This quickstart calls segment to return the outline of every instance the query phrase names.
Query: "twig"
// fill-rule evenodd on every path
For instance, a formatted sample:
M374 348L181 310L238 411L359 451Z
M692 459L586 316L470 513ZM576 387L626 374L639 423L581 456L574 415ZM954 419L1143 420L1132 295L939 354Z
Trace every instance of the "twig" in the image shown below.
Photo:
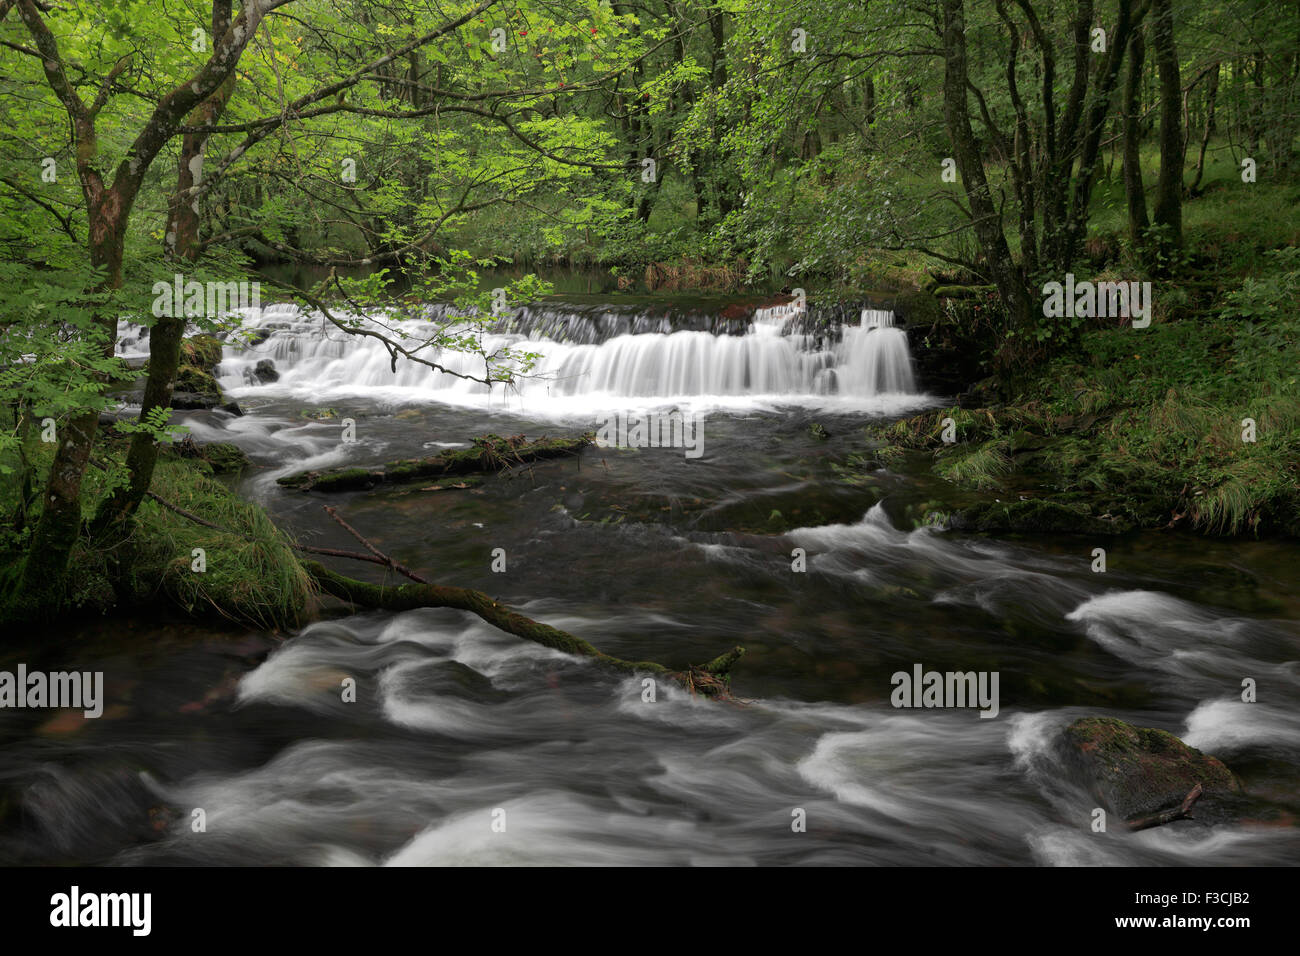
M222 533L244 538L250 541L256 540L252 536L222 527L182 508L151 491L146 494L157 503L191 521ZM315 547L294 542L291 548L303 552L364 561L390 567L393 563L382 556L376 556L335 549Z
M1201 784L1197 783L1193 789L1188 793L1179 807L1164 811L1153 815L1128 822L1128 828L1133 832L1164 825L1180 819L1191 818L1191 808L1202 795L1203 789Z
M394 571L418 583L425 584L431 583L392 559L377 548L342 518L332 506L323 506L326 513L353 536L384 564Z

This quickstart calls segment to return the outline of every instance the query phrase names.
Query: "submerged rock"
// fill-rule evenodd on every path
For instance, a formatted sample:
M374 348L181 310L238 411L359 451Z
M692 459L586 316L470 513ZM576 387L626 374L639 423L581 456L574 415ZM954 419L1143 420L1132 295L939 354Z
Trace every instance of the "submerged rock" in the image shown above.
M1125 533L1132 529L1132 524L1126 519L1108 516L1099 517L1054 501L1037 499L1018 501L981 503L953 514L950 525L954 530L980 532L1046 533L1071 533L1095 535L1115 535Z
M1244 791L1239 781L1222 762L1191 747L1166 731L1137 727L1115 718L1093 717L1077 720L1064 730L1061 742L1067 764L1080 773L1094 795L1106 809L1130 821L1178 806L1199 782L1204 794L1193 810L1192 818L1215 823L1237 817L1244 807Z

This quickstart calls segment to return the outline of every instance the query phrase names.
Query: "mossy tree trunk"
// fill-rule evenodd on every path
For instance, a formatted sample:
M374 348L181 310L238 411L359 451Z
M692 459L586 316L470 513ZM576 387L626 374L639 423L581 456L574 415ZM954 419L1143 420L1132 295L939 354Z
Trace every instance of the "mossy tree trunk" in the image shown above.
M426 608L453 608L470 612L505 632L561 652L590 659L602 666L623 673L647 673L675 681L692 690L709 696L728 697L727 674L744 652L742 647L735 647L704 664L677 671L652 661L631 661L606 654L585 640L520 614L482 592L470 589L419 583L411 583L394 586L374 585L338 574L313 561L305 561L301 563L323 592L352 604L398 612Z
M199 238L200 215L197 200L191 198L191 190L199 185L209 133L206 128L183 134L177 169L177 187L169 202L169 212L164 241L166 254L179 266L191 265L198 259L201 249ZM184 309L174 302L172 316L159 316L151 331L149 343L149 370L143 395L139 421L144 422L159 409L169 409L172 400L186 324ZM124 535L130 519L149 490L158 458L159 444L150 432L137 432L132 438L126 460L130 482L103 502L95 518L96 534L102 534L116 527ZM235 83L230 75L215 92L193 110L186 122L192 127L212 127L218 122L230 98ZM213 4L211 24L213 37L221 38L230 26L231 0L217 0Z
M1130 59L1124 92L1123 111L1123 174L1128 214L1129 239L1135 248L1141 243L1150 225L1147 209L1145 191L1140 160L1141 120L1141 103L1140 90L1145 57L1145 42L1142 30L1136 30L1130 42Z
M216 91L229 77L274 0L254 0L244 4L232 27L215 39L211 56L190 79L160 97L144 125L119 162L108 182L102 172L96 122L107 95L87 104L67 77L75 71L66 63L56 35L46 22L47 9L33 0L18 0L16 6L40 56L46 81L66 111L72 133L78 178L86 201L89 261L101 276L94 293L121 288L126 228L134 203L153 160L174 134L182 118ZM82 484L98 429L98 409L91 408L73 416L61 429L53 463L42 497L42 506L22 572L20 586L27 600L49 609L62 604L68 565L82 526ZM115 349L117 313L107 306L96 313L94 325L102 335L105 354L111 359ZM104 92L131 64L131 57L121 58L102 84ZM224 7L229 18L230 0L213 0L214 7Z

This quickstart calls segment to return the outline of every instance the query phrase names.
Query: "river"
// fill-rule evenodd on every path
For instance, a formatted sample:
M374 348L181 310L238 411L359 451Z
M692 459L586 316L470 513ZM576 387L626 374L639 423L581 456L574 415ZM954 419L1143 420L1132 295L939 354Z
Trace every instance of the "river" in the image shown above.
M341 336L291 308L270 307L252 322L268 334L249 350L228 346L220 378L247 414L182 414L198 441L236 441L256 463L237 485L305 543L353 549L357 544L321 511L326 502L383 550L437 582L476 588L621 657L684 666L744 644L729 704L694 698L662 680L653 688L504 634L459 611L331 613L294 634L275 635L159 620L82 624L55 643L27 634L29 664L105 670L109 703L103 718L69 727L48 715L18 715L3 726L0 778L12 821L0 850L5 862L147 864L528 864L1217 865L1295 863L1300 833L1294 825L1182 823L1136 833L1091 831L1093 800L1057 762L1051 740L1073 718L1096 713L1170 731L1229 764L1251 792L1300 813L1300 606L1294 544L1149 534L1120 541L991 539L942 531L922 522L937 481L920 469L882 472L869 488L843 482L833 467L863 447L862 424L940 403L912 378L905 332L875 312L834 342L789 335L783 314L763 314L739 336L668 326L651 314L556 307L527 320L540 378L494 394L407 364L393 371L379 344ZM588 447L580 457L539 464L463 491L390 487L326 497L282 489L274 479L297 470L433 454L482 434L566 435L595 428L604 415L641 409L699 413L703 449ZM999 712L891 707L891 674L925 670L998 672ZM281 377L263 385L249 372L269 357ZM336 562L345 573L379 581L379 568ZM1239 701L1245 677L1258 682L1258 703ZM1106 573L1091 571L1095 546L1108 548ZM355 422L355 442L342 441L342 418ZM356 681L356 701L344 701L344 679Z

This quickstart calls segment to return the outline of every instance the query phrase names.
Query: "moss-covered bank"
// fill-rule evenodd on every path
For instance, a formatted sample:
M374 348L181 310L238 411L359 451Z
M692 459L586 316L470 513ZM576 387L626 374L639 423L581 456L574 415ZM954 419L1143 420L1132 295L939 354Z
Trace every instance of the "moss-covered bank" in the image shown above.
M1131 528L1189 528L1205 534L1300 534L1300 315L1293 305L1300 292L1300 248L1287 246L1260 253L1235 273L1213 263L1160 287L1150 327L1094 320L1081 329L1075 342L1046 351L1037 344L996 341L987 346L982 364L998 371L965 393L958 404L867 429L865 449L848 460L845 477L866 483L877 467L927 467L967 495L954 495L955 525L977 531L1115 533ZM986 502L963 512L969 492L980 492Z
M164 602L191 616L221 618L256 627L282 631L302 624L313 605L316 589L296 558L292 542L259 506L243 501L213 476L242 467L247 461L233 445L196 445L185 440L166 452L155 471L152 490L155 495L219 528L208 527L169 509L150 496L141 503L131 535L107 547L83 534L71 560L66 609L79 613L127 611ZM101 468L89 471L84 488L83 513L88 521L115 483L124 479L123 461L124 442L107 438L101 450ZM2 616L13 621L45 616L45 609L28 606L7 580ZM8 580L20 565L24 541L12 535L4 540L3 569Z

